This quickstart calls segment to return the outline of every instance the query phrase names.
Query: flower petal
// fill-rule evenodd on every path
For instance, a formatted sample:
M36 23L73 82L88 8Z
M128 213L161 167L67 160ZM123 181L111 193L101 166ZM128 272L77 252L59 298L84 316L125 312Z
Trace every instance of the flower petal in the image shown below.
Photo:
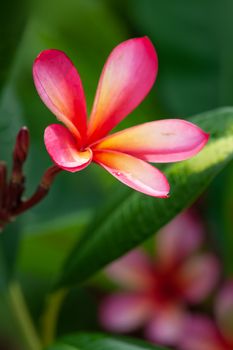
M78 146L75 138L69 130L63 126L58 124L52 124L45 129L44 138L46 148L53 161L61 168L70 172L75 172L81 170L90 164L92 160L92 151L88 148L84 151L78 151Z
M111 295L105 298L102 303L100 307L99 313L100 321L102 325L106 330L116 332L128 332L136 329L141 326L150 318L153 311L153 304L151 300L146 297L142 295L133 294L119 293L120 294Z
M212 320L204 316L190 316L186 321L184 329L179 345L179 349L184 350L227 350L229 347L225 347L220 337L217 329L215 325Z
M94 103L89 126L89 144L103 137L134 109L136 108L148 93L154 83L156 77L158 66L157 55L151 41L146 37L128 40L122 43L115 48L110 55L105 65L100 78Z
M52 49L50 50L46 50L41 52L36 59L33 66L33 75L36 88L41 98L47 107L55 114L58 119L64 123L71 132L75 134L78 138L85 137L86 131L86 105L84 93L80 77L76 69L70 59L61 51Z
M156 245L157 259L160 264L164 267L169 266L173 266L182 261L187 257L199 247L203 239L204 233L204 228L198 216L191 209L179 215L163 228L159 232L156 236Z
M130 187L138 191L152 196L159 197L167 197L169 190L169 185L166 178L160 171L149 164L141 160L123 153L106 151L94 151L94 161L98 163L120 181Z
M154 284L154 272L153 267L151 263L145 253L141 250L137 249L118 259L114 262L110 264L105 271L111 280L116 282L129 290L140 291L144 291L153 288Z
M145 335L147 339L155 343L167 345L175 345L179 340L183 331L184 324L186 317L184 310L178 305L167 305L160 309L161 310L156 310L154 317L149 323L146 328Z
M185 299L192 303L200 302L202 300L210 293L217 284L220 272L219 264L215 256L208 254L205 254L193 257L184 262L179 271L177 271L177 281L179 281L180 291Z
M162 120L150 122L126 129L111 135L103 139L95 148L113 150L126 153L150 162L173 162L187 159L197 154L204 146L207 142L209 137L204 131L195 125L187 121L178 119L169 119L165 120Z
M218 324L222 332L226 337L227 339L231 340L231 341L233 345L233 280L229 280L225 285L220 292L217 298L215 307Z

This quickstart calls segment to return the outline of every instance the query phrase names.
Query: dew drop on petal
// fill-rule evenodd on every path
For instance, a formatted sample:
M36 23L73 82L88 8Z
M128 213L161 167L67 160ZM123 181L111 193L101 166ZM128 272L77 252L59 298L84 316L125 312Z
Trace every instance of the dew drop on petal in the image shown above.
M118 177L122 175L121 172L113 172L113 175L118 176Z

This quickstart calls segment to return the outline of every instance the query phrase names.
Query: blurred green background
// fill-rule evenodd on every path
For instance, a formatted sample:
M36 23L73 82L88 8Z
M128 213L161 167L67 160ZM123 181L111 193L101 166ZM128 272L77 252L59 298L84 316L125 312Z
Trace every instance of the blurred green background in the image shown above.
M1 8L1 24L0 63L8 67L1 76L0 131L0 159L10 161L14 139L20 126L28 125L31 135L31 148L26 170L27 178L27 194L31 194L37 185L44 171L51 163L43 142L43 132L47 125L56 121L38 97L32 81L32 62L41 50L49 48L55 48L65 51L75 64L81 76L86 94L88 109L90 111L100 73L107 56L118 43L133 37L147 35L155 45L159 59L159 74L155 85L146 100L121 124L120 128L159 118L175 117L184 118L210 109L233 104L233 2L229 0L188 0L61 0L19 1L15 0ZM15 229L9 227L8 238L1 237L2 248L11 245L10 254L4 257L11 269L17 258L17 273L22 282L25 295L35 322L39 327L41 306L44 302L44 296L50 282L55 276L64 257L95 210L116 193L125 192L125 187L97 166L92 166L77 174L63 173L59 175L49 195L40 205L23 216L14 225L24 238L20 246L19 254L15 255L16 247ZM222 259L226 275L233 272L232 254L233 240L232 232L233 228L232 216L233 210L233 167L231 163L214 181L199 203L199 208L209 230L214 248ZM82 290L72 291L72 309L69 302L62 312L70 316L71 310L78 310L70 322L62 321L59 325L59 333L77 329L95 329L95 317L85 316L94 314L95 304L93 297ZM12 334L12 321L3 297L1 301L0 322L2 334ZM89 309L81 310L84 300ZM15 43L18 49L14 52Z

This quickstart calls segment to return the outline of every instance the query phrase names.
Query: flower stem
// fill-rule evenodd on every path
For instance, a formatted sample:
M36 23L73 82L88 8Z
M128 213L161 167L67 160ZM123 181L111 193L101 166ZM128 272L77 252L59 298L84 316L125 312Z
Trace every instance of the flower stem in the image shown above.
M37 204L47 195L54 180L57 175L58 174L63 170L55 165L54 165L49 168L46 171L41 180L40 184L37 189L35 193L27 200L21 203L12 213L13 217L20 214L33 207Z
M20 287L18 283L12 282L8 287L8 300L11 308L11 312L18 327L23 343L25 350L41 350L42 348L41 344L33 324L30 316Z
M42 318L42 336L43 346L47 346L51 344L54 340L55 339L57 322L61 306L68 292L68 289L64 288L54 292L48 298L45 312Z

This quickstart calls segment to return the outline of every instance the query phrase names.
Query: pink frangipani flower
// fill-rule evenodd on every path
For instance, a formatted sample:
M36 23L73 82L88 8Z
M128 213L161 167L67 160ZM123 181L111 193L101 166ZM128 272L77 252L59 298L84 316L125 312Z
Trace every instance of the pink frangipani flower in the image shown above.
M217 282L219 275L219 266L215 256L207 253L197 253L203 238L203 229L200 223L189 214L181 214L156 235L156 260L152 261L142 250L135 250L109 266L106 271L109 278L120 286L120 291L104 297L99 310L100 321L103 327L107 330L120 333L133 331L144 326L145 337L153 342L168 345L176 345L181 336L186 318L188 314L187 304L197 304L207 297Z
M34 62L33 75L36 88L41 98L45 104L65 126L58 124L52 124L46 128L44 136L46 148L54 163L59 167L70 172L80 171L93 162L97 163L119 180L130 187L145 194L158 197L167 197L169 190L168 181L161 171L146 162L174 162L187 159L197 154L205 146L209 136L198 127L188 121L177 119L172 119L149 122L109 135L110 131L141 103L152 87L156 78L158 67L157 55L151 41L146 37L126 40L116 47L110 55L102 71L89 121L87 119L85 96L80 77L71 60L61 51L53 49L42 51Z
M216 322L206 316L200 315L195 315L190 317L186 320L186 324L180 342L180 349L185 350L233 350L233 280L229 280L224 286L221 290L217 297L215 304L215 310Z

